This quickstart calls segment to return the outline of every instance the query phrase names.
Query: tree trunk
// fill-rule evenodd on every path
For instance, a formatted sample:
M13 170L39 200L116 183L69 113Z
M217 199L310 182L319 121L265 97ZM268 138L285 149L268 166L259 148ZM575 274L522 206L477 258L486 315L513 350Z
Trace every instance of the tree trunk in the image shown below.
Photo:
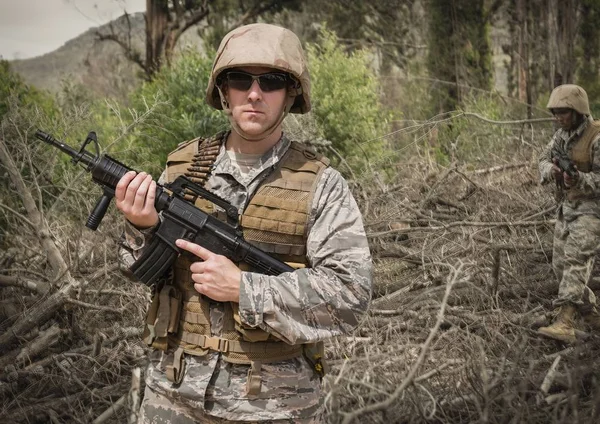
M146 70L149 80L161 68L164 43L167 32L169 20L169 13L168 2L163 0L146 0L146 7Z
M491 51L487 33L488 22L483 0L454 0L450 1L436 0L431 0L429 4L430 19L429 26L429 45L428 68L433 78L441 82L436 102L436 113L455 110L470 87L487 90L491 88Z
M557 2L557 42L559 55L557 62L557 74L555 78L555 86L557 85L574 82L575 60L574 47L577 24L577 9L579 5L579 0L561 0Z

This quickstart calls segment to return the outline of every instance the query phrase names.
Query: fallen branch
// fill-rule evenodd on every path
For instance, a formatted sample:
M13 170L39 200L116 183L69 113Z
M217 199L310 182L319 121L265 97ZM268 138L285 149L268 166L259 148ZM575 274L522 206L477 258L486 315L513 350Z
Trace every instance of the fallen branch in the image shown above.
M64 301L69 304L75 305L89 309L93 309L94 310L110 312L119 314L123 312L123 308L115 308L99 305L92 304L74 299L68 298Z
M464 264L461 263L458 269L453 269L453 276L449 280L446 286L446 290L440 308L435 325L430 331L429 335L423 344L419 356L406 377L401 384L386 400L365 406L359 409L349 413L344 413L343 424L348 424L361 415L379 410L387 410L393 403L397 401L400 395L408 385L412 383L418 370L422 365L429 350L429 348L439 329L444 319L444 314L451 291L459 276Z
M541 385L540 390L544 395L548 394L554 380L556 376L558 364L559 364L562 357L559 354L554 360L545 377Z
M502 171L510 169L526 167L530 166L532 164L529 162L521 162L521 163L501 165L483 169L476 170L468 172L469 174L474 175L480 175L495 172Z
M16 357L14 362L23 363L30 360L46 350L60 341L60 336L66 332L56 324L55 324L43 332L35 339L22 349Z
M114 403L93 421L92 424L102 424L105 422L122 408L126 404L127 400L128 394L124 394Z
M461 221L453 222L440 226L421 227L415 228L414 227L402 229L390 230L366 234L368 238L375 238L392 234L410 233L419 232L429 232L445 230L455 227L510 227L527 226L550 225L554 225L555 220L545 220L541 221L521 221L491 222Z
M136 367L132 372L132 378L131 387L128 398L128 403L130 406L130 413L129 417L128 424L136 424L138 421L138 412L140 407L141 397L141 371L139 367Z
M8 276L0 274L0 286L9 287L7 286L19 287L42 294L45 294L48 290L49 287L47 283L42 282L38 282L23 278L19 276Z

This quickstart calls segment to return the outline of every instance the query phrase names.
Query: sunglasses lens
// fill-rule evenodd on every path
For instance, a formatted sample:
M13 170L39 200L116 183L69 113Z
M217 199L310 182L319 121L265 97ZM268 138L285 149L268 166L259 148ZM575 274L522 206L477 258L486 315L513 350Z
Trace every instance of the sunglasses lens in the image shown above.
M253 82L252 75L246 73L238 72L229 72L227 75L227 79L229 87L241 91L247 91L251 86Z
M286 74L280 73L268 73L259 75L258 76L243 72L229 72L227 75L228 84L230 88L242 91L247 91L251 87L254 80L257 79L261 90L267 92L274 91L286 88L288 79Z
M258 76L260 88L264 91L268 92L269 91L274 91L282 89L286 87L287 83L287 77L285 74L277 73L269 73Z

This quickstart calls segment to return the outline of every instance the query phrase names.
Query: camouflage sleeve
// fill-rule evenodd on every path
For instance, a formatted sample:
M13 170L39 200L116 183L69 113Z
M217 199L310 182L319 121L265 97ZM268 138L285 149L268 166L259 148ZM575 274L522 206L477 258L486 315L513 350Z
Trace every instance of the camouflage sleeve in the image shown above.
M591 172L587 173L580 173L580 178L577 184L576 188L589 195L600 194L600 137L594 140L592 147L592 165Z
M553 164L551 154L552 149L555 143L555 137L552 137L551 141L548 143L541 153L538 158L538 165L540 176L540 184L546 184L554 181L552 174L552 170Z
M325 339L352 331L368 307L371 295L372 262L360 212L346 182L337 171L329 167L321 177L314 197L307 244L307 256L310 267L277 276L268 276L243 271L240 292L239 312L242 322L252 327L258 327L277 336L284 341L291 344L307 343Z
M159 224L147 229L139 229L125 219L124 230L119 247L118 256L120 264L120 269L124 271L130 268L133 263L141 256L144 248L152 237Z

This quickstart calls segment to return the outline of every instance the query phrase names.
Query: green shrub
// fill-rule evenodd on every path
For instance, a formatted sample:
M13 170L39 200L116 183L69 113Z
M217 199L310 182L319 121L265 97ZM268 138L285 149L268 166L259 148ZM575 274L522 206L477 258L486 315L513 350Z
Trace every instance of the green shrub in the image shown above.
M21 109L32 111L36 107L48 116L55 116L58 110L52 98L48 95L25 83L20 76L11 70L9 62L4 60L0 60L0 121L5 115L11 106L8 102L13 102L13 106L17 106Z
M388 116L379 100L380 92L377 76L370 66L369 52L364 50L348 53L340 46L335 34L323 29L317 43L308 45L307 49L312 85L311 97L314 110L307 117L291 116L285 121L299 121L298 127L305 127L309 120L312 124L306 139L324 138L332 143L333 147L353 169L364 168L366 161L372 161L384 155L385 143L382 137L386 133ZM223 112L214 109L205 103L205 92L212 65L213 51L206 56L194 50L186 50L172 66L163 68L153 81L145 84L131 96L132 108L139 113L149 108L147 103L158 103L149 118L137 128L137 147L147 151L146 157L153 158L153 163L162 164L167 154L181 142L199 136L208 136L229 127L228 119Z
M139 142L145 144L155 159L163 163L168 153L176 147L178 143L200 136L209 136L227 127L228 123L226 116L221 112L214 109L205 103L205 93L212 65L213 51L208 57L192 49L188 49L169 67L163 67L154 80L145 84L131 96L132 107L139 112L148 110L148 103L157 104L148 120L138 127Z
M370 59L368 50L360 50L349 53L344 50L333 32L323 29L316 44L308 44L307 49L312 85L311 98L316 125L320 136L331 142L333 146L353 169L364 167L365 161L377 161L385 152L386 144L383 138L388 128L389 113L385 112L380 101L380 87L376 73L370 66Z

